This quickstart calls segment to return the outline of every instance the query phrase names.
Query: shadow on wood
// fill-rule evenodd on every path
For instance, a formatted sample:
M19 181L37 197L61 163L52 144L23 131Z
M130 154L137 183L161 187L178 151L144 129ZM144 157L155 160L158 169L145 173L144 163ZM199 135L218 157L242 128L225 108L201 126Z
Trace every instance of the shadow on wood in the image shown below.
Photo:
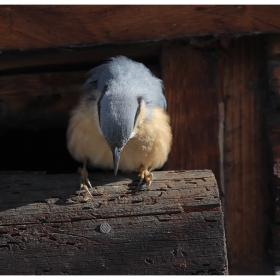
M212 172L208 170L199 171L176 171L154 172L155 179L150 188L137 189L138 179L136 175L119 174L117 177L110 173L90 173L90 178L95 188L93 192L94 200L77 203L77 194L79 179L78 174L64 175L20 174L0 174L0 274L228 274L223 217L216 181Z

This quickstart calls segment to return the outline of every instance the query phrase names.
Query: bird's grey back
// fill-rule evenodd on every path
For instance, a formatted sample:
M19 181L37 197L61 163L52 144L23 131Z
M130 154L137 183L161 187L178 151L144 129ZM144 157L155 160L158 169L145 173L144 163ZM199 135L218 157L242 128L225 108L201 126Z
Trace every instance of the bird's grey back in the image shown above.
M89 91L92 89L97 88L101 93L105 93L108 88L109 87L116 92L122 92L125 94L132 94L137 97L144 100L148 110L157 107L161 108L165 110L167 106L165 98L163 94L163 86L162 81L153 75L148 68L143 65L142 63L136 62L123 56L112 57L110 61L95 68L90 71L91 76L84 85L84 88Z

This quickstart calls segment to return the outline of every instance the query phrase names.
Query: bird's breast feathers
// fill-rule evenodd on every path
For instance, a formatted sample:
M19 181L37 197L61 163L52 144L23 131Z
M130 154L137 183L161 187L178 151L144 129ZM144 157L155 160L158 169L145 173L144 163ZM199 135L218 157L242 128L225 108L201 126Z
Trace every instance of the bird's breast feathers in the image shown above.
M172 139L171 128L169 122L169 117L163 109L155 107L151 110L150 116L147 120L146 115L147 108L144 103L141 106L131 137L121 151L121 156L119 165L119 169L125 172L130 172L140 167L140 165L146 165L152 170L161 167L167 159L170 150ZM72 113L69 124L67 134L67 142L69 151L76 160L81 161L86 157L88 157L92 165L98 167L105 169L113 169L113 162L112 153L110 148L102 134L99 125L97 102L93 102L92 106L87 106L83 100ZM94 93L97 98L98 93Z

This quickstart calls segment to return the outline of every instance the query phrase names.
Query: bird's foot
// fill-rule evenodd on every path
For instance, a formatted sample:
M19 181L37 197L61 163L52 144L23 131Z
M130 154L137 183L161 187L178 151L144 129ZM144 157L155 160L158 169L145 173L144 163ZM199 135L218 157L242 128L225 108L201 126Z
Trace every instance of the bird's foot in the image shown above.
M88 178L88 172L86 168L86 163L84 163L84 165L81 171L80 186L80 191L78 193L78 202L81 192L86 191L90 197L90 198L94 198L89 190L90 187L91 192L93 189L93 188ZM89 188L88 187L89 185Z
M153 174L149 171L147 167L143 165L141 165L141 166L133 172L138 173L138 176L140 176L140 181L138 185L139 187L140 183L141 185L144 179L145 179L147 185L149 188L153 180Z

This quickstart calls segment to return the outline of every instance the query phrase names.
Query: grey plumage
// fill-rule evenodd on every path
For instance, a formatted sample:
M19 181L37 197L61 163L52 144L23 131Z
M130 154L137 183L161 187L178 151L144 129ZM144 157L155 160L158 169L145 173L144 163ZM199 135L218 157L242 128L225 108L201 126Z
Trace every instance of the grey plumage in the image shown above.
M95 68L90 71L91 77L85 82L84 89L89 92L96 89L101 93L98 105L100 126L102 133L112 150L116 147L122 148L130 138L134 127L135 120L139 111L141 104L145 103L147 110L147 118L151 117L151 111L155 106L166 110L166 100L163 94L163 86L162 81L153 75L148 68L142 64L131 60L123 56L112 58L109 62Z
M162 81L153 75L148 68L143 65L142 63L136 62L124 56L117 56L119 57L114 57L108 62L92 69L89 73L91 75L82 87L88 91L96 89L103 93L107 87L113 88L113 89L116 94L121 93L130 95L133 91L133 96L143 97L147 107L151 109L154 107L158 107L166 110L167 107L166 100L163 94L163 86Z

